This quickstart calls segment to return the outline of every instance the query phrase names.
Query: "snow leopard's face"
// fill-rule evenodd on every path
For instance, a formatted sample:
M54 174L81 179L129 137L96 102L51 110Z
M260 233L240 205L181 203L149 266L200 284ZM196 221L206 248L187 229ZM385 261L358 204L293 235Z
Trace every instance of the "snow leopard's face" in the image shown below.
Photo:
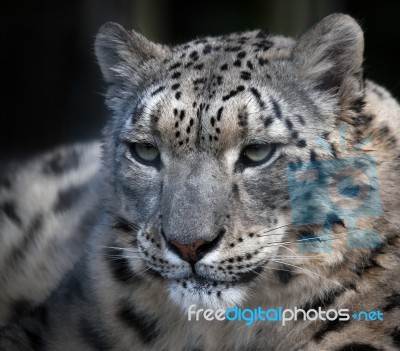
M356 99L361 93L359 74L362 50L357 41L360 34L352 25L343 20L342 23L323 23L311 30L297 43L293 40L260 32L249 32L214 38L204 38L173 48L156 45L135 33L129 33L113 23L105 26L98 36L97 52L106 80L110 83L108 103L115 115L106 132L106 166L115 189L113 212L126 221L135 223L139 228L133 246L138 252L131 257L133 270L140 271L146 268L164 279L172 298L181 305L200 304L208 306L229 306L240 303L256 284L268 291L268 276L275 275L282 281L289 279L294 270L292 266L307 265L308 260L299 253L298 242L310 228L292 226L291 205L288 183L289 164L299 165L320 158L329 158L333 155L320 143L332 135L340 104L350 101L350 88ZM334 51L338 46L343 50L339 53Z

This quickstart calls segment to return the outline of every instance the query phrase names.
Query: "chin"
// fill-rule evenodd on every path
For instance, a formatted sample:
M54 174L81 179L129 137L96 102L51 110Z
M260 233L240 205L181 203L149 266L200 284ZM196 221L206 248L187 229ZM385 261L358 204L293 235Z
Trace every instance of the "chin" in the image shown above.
M208 309L209 308L214 310L219 309L226 310L243 304L247 297L249 288L243 285L228 283L222 283L214 284L191 278L186 280L177 280L169 281L167 285L170 298L186 313L190 305L194 305L198 308Z

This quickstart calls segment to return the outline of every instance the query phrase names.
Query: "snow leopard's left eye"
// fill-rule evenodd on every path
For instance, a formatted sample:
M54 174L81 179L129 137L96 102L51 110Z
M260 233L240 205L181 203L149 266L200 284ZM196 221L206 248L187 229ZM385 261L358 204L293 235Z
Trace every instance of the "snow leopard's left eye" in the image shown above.
M241 161L243 165L248 167L255 166L262 164L270 160L274 154L276 150L276 145L272 144L253 144L245 147L242 153L241 157Z
M143 164L153 166L158 166L160 162L160 153L158 149L154 145L147 143L133 143L129 145L131 154L135 159L137 161Z

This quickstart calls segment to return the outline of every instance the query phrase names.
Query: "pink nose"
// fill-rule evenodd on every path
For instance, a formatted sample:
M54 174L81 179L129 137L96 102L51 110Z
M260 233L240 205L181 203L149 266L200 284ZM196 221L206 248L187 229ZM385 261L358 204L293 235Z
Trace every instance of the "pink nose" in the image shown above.
M171 243L180 254L183 259L187 261L195 262L199 260L201 255L198 249L204 244L207 243L203 240L197 240L192 243L188 244L184 244L177 241L178 240L173 240L169 242Z

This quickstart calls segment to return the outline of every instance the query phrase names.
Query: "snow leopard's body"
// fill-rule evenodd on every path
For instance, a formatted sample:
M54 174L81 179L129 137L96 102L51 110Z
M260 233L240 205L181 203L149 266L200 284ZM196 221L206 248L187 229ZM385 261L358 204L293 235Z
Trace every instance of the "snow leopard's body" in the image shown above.
M33 160L28 165L0 172L0 326L0 350L393 350L400 349L400 240L399 151L397 133L400 127L400 109L396 101L381 87L362 79L363 36L359 26L348 16L332 15L307 32L297 41L256 31L198 40L173 48L157 45L114 24L104 25L97 38L96 51L105 79L109 84L107 102L114 115L104 134L103 147L96 143L62 148ZM295 208L291 207L288 179L288 164L301 165L316 161L366 156L375 158L380 199L371 205L372 215L357 219L356 227L375 233L381 243L370 248L351 247L349 243L350 219L331 212L322 222L291 225ZM350 313L380 310L385 318L375 321L290 321L284 326L277 322L258 321L247 327L243 321L188 321L187 310L192 303L202 308L227 308L238 305L244 308L258 308L349 309ZM331 228L330 249L320 253L302 252L300 241L321 229L322 224ZM162 156L159 163L145 162L132 152L133 143L155 145ZM257 163L248 162L245 145L272 145L269 156ZM341 140L342 123L346 129L346 145ZM359 240L361 245L369 245L367 236ZM324 207L327 200L321 196L318 206ZM356 148L367 137L368 142Z

